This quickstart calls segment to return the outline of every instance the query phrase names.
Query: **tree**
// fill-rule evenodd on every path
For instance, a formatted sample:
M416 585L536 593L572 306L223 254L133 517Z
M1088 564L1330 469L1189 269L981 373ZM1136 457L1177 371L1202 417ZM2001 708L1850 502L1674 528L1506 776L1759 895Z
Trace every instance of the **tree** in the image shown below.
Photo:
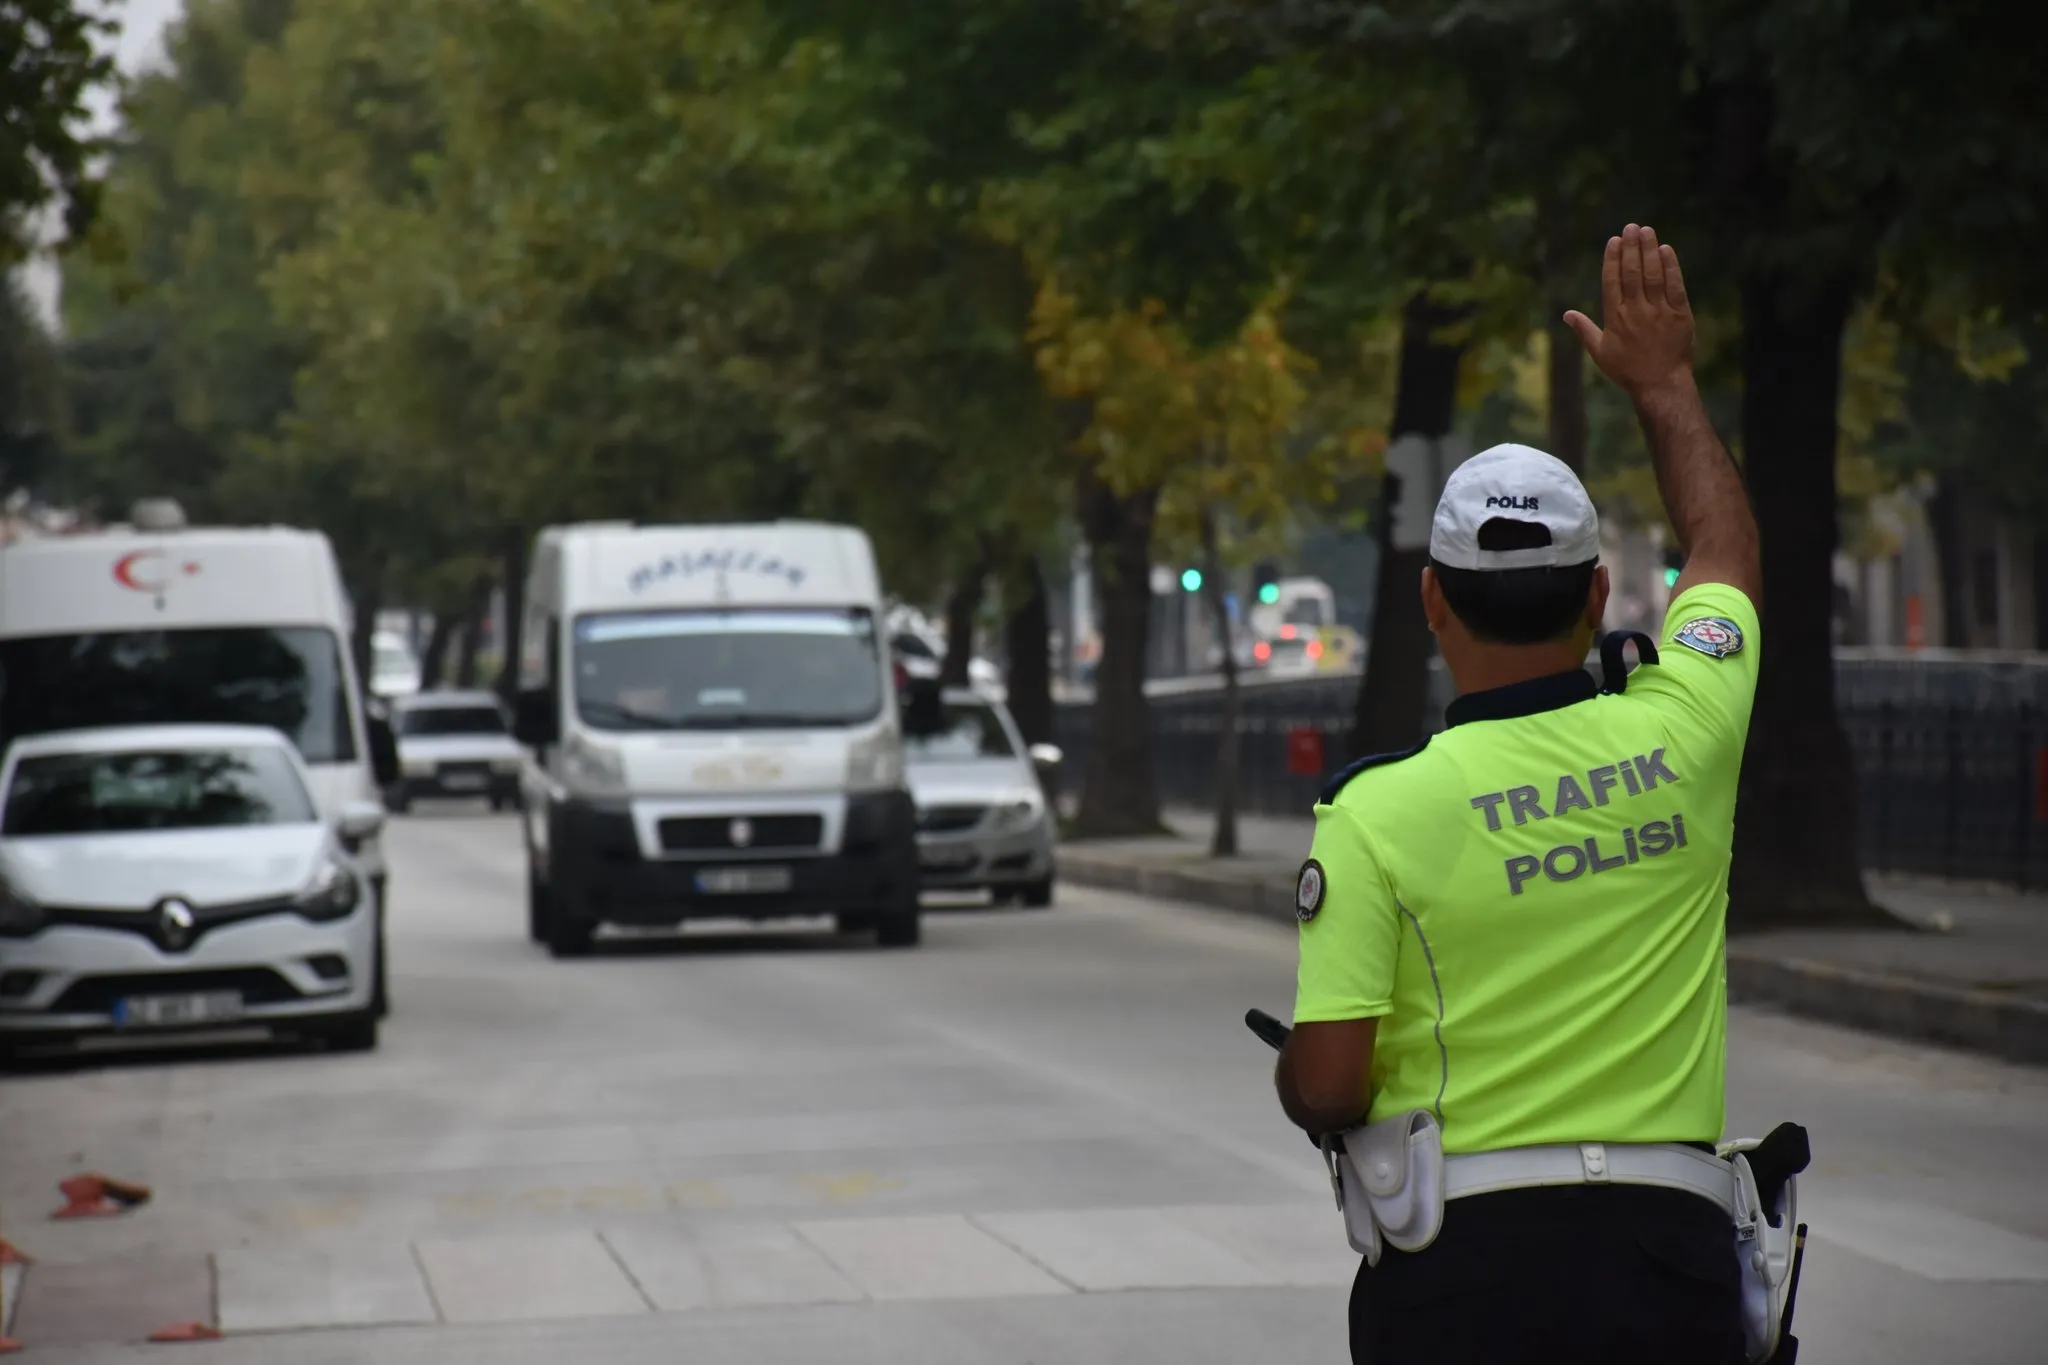
M79 0L13 0L0 11L0 53L9 54L0 64L0 266L11 266L31 247L34 217L48 205L60 205L70 237L80 238L90 226L97 204L97 185L91 165L100 143L82 130L86 92L113 79L113 62L106 49L119 26L103 6Z

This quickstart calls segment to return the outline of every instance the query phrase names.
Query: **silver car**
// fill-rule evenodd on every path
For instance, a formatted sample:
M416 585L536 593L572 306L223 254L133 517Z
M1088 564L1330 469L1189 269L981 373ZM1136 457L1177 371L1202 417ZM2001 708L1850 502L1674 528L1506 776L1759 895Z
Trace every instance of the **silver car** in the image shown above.
M1027 906L1051 905L1055 879L1054 828L1038 769L1058 766L1060 752L1050 744L1026 747L1005 705L970 689L947 689L942 696L944 724L933 733L906 735L907 776L916 805L922 885L928 890L988 890L998 902L1020 900Z
M69 1042L86 1035L263 1025L325 1038L333 1047L374 1048L379 1030L374 1002L379 975L376 893L354 851L378 830L385 812L374 802L355 802L331 825L316 813L302 760L283 734L258 726L184 725L69 731L20 739L0 767L0 1055L36 1043Z
M393 812L404 813L416 797L486 797L495 810L517 805L523 750L511 733L507 712L496 695L487 691L434 690L392 700L391 710L400 763L400 777L386 793L386 804Z

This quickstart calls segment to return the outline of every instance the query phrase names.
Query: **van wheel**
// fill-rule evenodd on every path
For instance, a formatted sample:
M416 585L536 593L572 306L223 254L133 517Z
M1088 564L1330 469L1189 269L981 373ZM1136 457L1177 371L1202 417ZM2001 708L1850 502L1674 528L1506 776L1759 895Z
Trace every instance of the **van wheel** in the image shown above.
M880 946L895 948L917 946L921 939L921 916L917 910L889 916L880 920L878 928L878 942Z
M590 922L571 919L551 896L544 924L545 941L552 956L559 959L585 956L591 951L596 926Z
M409 793L403 785L392 788L386 795L384 803L390 813L398 815L406 814L410 808L411 798Z
M873 915L862 912L845 912L835 915L835 929L840 934L858 934L873 930L877 926Z

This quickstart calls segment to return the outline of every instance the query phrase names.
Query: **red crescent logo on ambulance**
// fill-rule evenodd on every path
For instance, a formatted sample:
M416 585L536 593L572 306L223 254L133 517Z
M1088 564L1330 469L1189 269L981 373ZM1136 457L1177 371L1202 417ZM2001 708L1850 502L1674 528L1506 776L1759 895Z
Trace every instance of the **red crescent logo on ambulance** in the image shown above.
M121 557L113 566L112 575L117 584L134 591L155 594L163 592L171 577L162 567L145 561L161 561L164 557L164 551L151 549L132 552ZM184 576L196 575L200 570L198 562L186 562L178 567Z

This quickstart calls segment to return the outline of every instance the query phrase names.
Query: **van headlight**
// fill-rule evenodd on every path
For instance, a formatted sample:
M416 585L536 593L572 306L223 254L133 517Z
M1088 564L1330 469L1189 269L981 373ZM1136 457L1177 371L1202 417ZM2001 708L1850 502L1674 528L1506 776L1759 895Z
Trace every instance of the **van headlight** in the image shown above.
M41 906L0 880L0 937L28 937L38 932L45 924L45 915Z
M1019 792L995 804L995 822L998 828L1014 830L1030 826L1038 822L1043 816L1045 807L1042 795L1036 792Z
M904 784L904 765L901 740L894 730L883 729L854 742L848 750L847 788L854 792L898 789Z
M338 861L327 859L313 879L294 901L294 908L305 918L317 922L337 920L346 917L356 909L362 898L363 891L361 881L352 870Z
M563 785L573 793L586 796L602 796L616 794L626 789L623 756L618 749L592 741L577 731L563 737L561 745L561 773Z

